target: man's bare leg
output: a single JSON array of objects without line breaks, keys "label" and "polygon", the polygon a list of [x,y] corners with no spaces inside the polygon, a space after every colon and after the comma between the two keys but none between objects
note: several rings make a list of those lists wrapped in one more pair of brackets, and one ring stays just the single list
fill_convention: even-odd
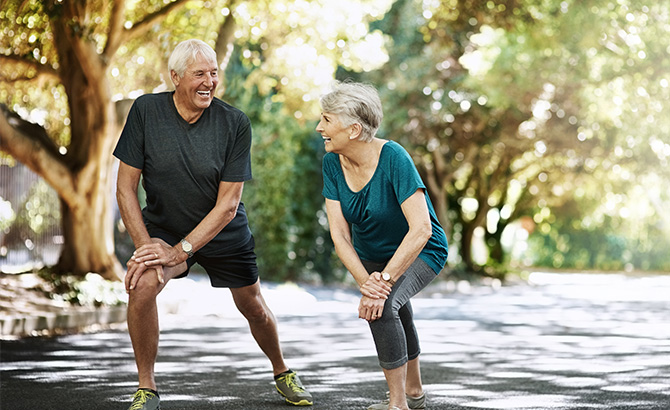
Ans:
[{"label": "man's bare leg", "polygon": [[279,341],[276,320],[273,314],[265,302],[260,290],[260,279],[255,284],[240,288],[231,288],[232,295],[237,308],[248,321],[252,335],[261,349],[271,362],[275,376],[288,370],[284,360]]},{"label": "man's bare leg", "polygon": [[157,390],[154,377],[154,365],[157,357],[159,336],[159,322],[156,301],[156,297],[163,287],[156,278],[155,270],[147,270],[134,289],[130,291],[127,315],[128,329],[131,340],[138,372],[139,387]]},{"label": "man's bare leg", "polygon": [[[154,374],[154,368],[157,357],[159,338],[159,320],[156,299],[169,280],[183,273],[187,267],[186,263],[173,267],[164,267],[164,283],[159,283],[155,269],[148,269],[143,273],[134,289],[130,290],[127,314],[128,329],[133,349],[138,372],[139,388],[146,388],[157,390]],[[151,238],[155,241],[167,245],[164,241],[156,238]]]}]

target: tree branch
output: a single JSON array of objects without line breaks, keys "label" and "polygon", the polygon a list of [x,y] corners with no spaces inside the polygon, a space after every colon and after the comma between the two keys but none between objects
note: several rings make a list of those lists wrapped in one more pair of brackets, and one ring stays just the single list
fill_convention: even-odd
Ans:
[{"label": "tree branch", "polygon": [[114,55],[119,46],[134,38],[138,37],[150,30],[152,26],[167,16],[170,12],[179,8],[186,4],[189,0],[174,0],[166,6],[155,12],[148,14],[141,20],[134,23],[132,27],[128,29],[124,29],[122,24],[122,10],[117,10],[119,6],[115,5],[112,13],[121,13],[121,15],[112,17],[121,21],[114,21],[115,26],[110,26],[110,37],[111,41],[109,41],[104,52],[105,57]]},{"label": "tree branch", "polygon": [[236,0],[230,0],[228,6],[231,12],[226,18],[219,30],[215,46],[215,51],[219,60],[220,70],[224,72],[232,50],[231,46],[234,37],[235,25],[235,19],[232,12],[236,2]]},{"label": "tree branch", "polygon": [[[47,76],[52,77],[55,79],[59,79],[58,73],[55,70],[48,66],[40,64],[33,60],[29,60],[20,56],[16,55],[4,55],[0,54],[0,66],[12,65],[21,64],[29,67],[31,69],[36,71],[36,75],[32,77],[28,77],[28,76],[24,74],[19,78],[27,80],[31,80],[39,76]],[[8,80],[15,80],[13,79],[5,79]]]},{"label": "tree branch", "polygon": [[71,173],[63,161],[56,145],[49,137],[44,128],[38,125],[24,120],[17,114],[11,111],[5,106],[0,103],[0,149],[16,159],[44,178],[59,194],[63,198],[71,197],[75,189]]},{"label": "tree branch", "polygon": [[122,37],[124,30],[123,26],[124,14],[124,2],[114,1],[112,4],[112,8],[110,17],[108,37],[103,54],[107,59],[110,56],[114,55],[122,43]]}]

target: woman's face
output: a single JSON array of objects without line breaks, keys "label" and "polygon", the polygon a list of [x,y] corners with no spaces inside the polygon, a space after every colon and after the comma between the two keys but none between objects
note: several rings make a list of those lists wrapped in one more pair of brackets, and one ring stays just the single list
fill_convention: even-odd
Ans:
[{"label": "woman's face", "polygon": [[353,126],[344,127],[341,123],[338,115],[325,112],[321,114],[321,119],[316,128],[316,131],[322,135],[326,152],[339,152],[350,140],[353,133]]}]

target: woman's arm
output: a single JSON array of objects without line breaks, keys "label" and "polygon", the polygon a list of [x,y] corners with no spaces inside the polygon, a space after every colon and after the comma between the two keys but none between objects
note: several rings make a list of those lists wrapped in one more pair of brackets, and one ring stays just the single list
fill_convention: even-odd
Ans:
[{"label": "woman's arm", "polygon": [[[376,299],[380,298],[385,299],[390,292],[390,287],[379,280],[381,278],[374,278],[367,272],[354,248],[349,225],[342,212],[340,202],[328,199],[326,199],[326,210],[328,218],[331,236],[334,244],[337,255],[356,281],[361,289],[361,293],[365,296]],[[378,272],[376,276],[381,276]]]},{"label": "woman's arm", "polygon": [[405,272],[418,256],[432,235],[432,226],[429,212],[423,189],[419,189],[401,204],[403,213],[409,225],[409,229],[395,253],[386,266],[384,271],[390,274],[393,281],[395,281]]}]

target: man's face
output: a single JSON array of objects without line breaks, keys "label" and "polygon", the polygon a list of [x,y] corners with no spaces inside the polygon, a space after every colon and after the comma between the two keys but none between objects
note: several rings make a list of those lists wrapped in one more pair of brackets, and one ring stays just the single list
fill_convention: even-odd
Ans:
[{"label": "man's face", "polygon": [[189,65],[181,78],[173,71],[171,74],[175,87],[175,91],[180,102],[188,109],[192,111],[197,111],[206,109],[211,103],[214,97],[214,92],[219,82],[216,61],[210,61],[198,53],[196,60]]}]

